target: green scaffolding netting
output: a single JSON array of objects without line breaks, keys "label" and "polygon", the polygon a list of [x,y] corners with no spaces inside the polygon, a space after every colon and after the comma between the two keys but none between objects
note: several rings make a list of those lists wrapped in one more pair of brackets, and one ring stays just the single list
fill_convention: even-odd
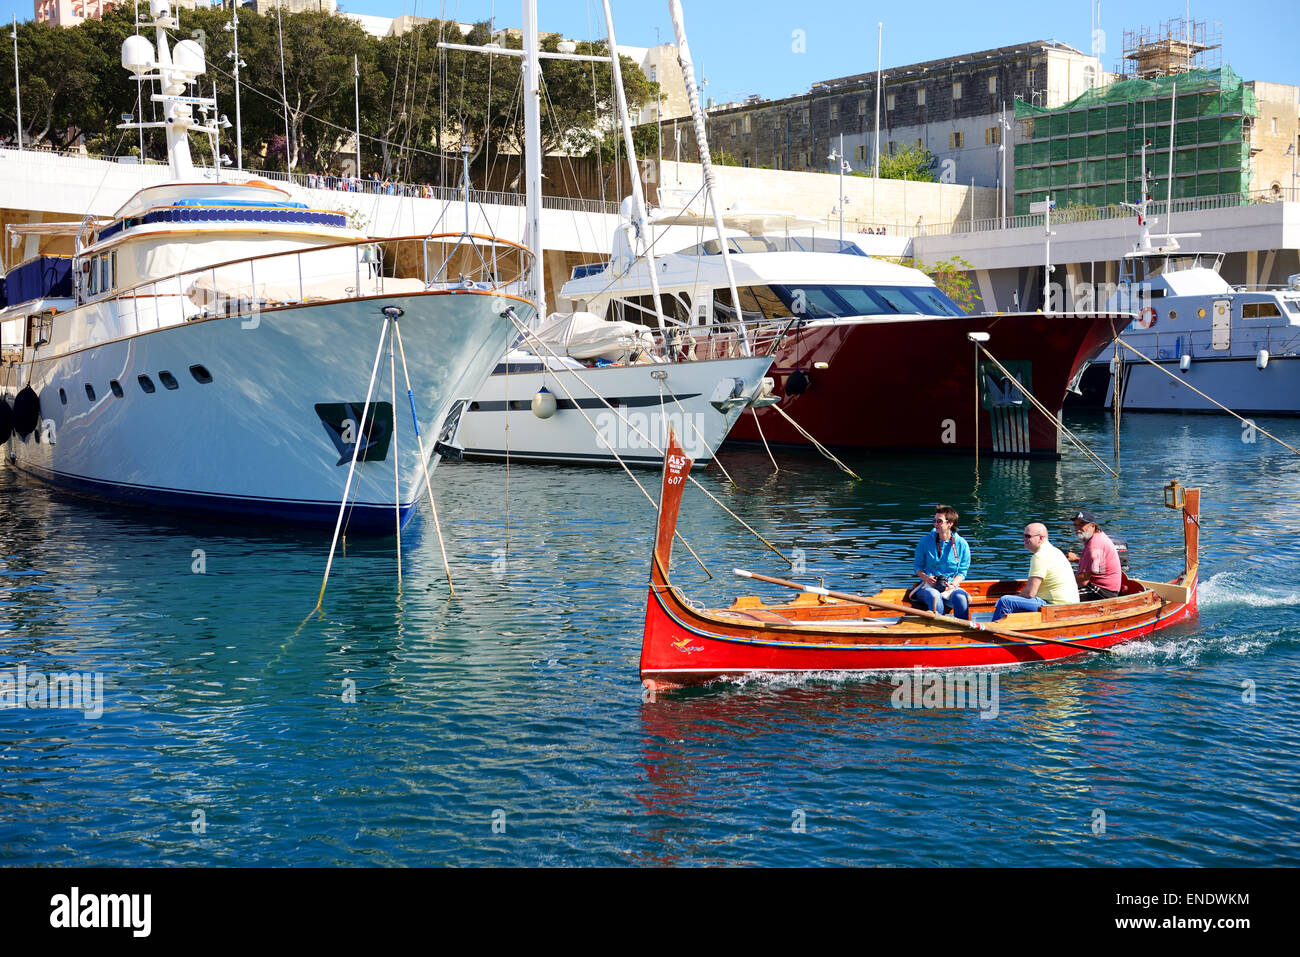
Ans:
[{"label": "green scaffolding netting", "polygon": [[1095,206],[1137,201],[1140,188],[1140,154],[1144,143],[1147,148],[1147,169],[1154,178],[1151,194],[1162,199],[1168,192],[1172,113],[1173,194],[1175,198],[1237,193],[1244,196],[1249,180],[1249,152],[1243,148],[1245,122],[1259,114],[1254,92],[1229,68],[1198,70],[1167,77],[1123,80],[1089,91],[1062,106],[1048,109],[1016,100],[1016,119],[1024,121],[1025,141],[1015,145],[1015,212],[1026,213],[1030,203],[1052,196],[1058,208],[1083,205]]}]

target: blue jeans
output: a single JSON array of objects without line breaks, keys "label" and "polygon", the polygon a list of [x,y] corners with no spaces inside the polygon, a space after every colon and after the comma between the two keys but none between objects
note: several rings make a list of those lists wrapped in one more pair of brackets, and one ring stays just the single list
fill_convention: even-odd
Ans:
[{"label": "blue jeans", "polygon": [[969,620],[969,608],[970,596],[964,591],[959,588],[954,590],[947,600],[943,598],[941,592],[932,586],[922,584],[915,593],[915,597],[923,603],[931,611],[937,613],[950,611],[954,617]]},{"label": "blue jeans", "polygon": [[1048,603],[1039,597],[1025,598],[1018,595],[1007,595],[998,599],[993,616],[993,621],[997,621],[1012,613],[1037,611]]}]

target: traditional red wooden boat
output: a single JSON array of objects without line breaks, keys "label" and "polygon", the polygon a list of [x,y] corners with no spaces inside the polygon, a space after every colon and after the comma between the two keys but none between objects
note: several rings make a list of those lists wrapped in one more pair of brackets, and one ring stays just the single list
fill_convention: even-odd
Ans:
[{"label": "traditional red wooden boat", "polygon": [[1165,488],[1165,505],[1181,512],[1185,542],[1185,568],[1172,582],[1150,582],[1125,576],[1121,593],[1111,600],[1047,606],[1036,612],[1011,614],[993,625],[977,620],[991,612],[999,596],[1019,591],[1024,581],[965,581],[962,586],[971,596],[971,623],[902,606],[904,588],[884,589],[872,596],[853,596],[744,573],[748,577],[791,585],[805,592],[789,603],[766,604],[757,596],[739,596],[728,609],[696,609],[669,581],[671,553],[683,491],[692,462],[672,435],[665,461],[640,666],[643,684],[656,690],[753,673],[846,672],[898,671],[916,667],[945,669],[1018,665],[1098,652],[1192,617],[1196,613],[1200,489],[1185,489],[1175,481]]}]

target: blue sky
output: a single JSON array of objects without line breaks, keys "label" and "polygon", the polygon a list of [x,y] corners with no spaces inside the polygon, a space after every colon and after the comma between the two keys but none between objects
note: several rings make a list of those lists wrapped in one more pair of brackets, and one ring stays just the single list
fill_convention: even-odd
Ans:
[{"label": "blue sky", "polygon": [[[721,102],[756,93],[772,98],[802,93],[815,81],[876,69],[876,22],[883,19],[885,68],[1038,39],[1054,39],[1087,51],[1091,46],[1092,0],[1003,0],[991,4],[960,0],[934,0],[902,5],[839,0],[682,0],[690,42],[697,66],[709,80],[707,95]],[[1222,22],[1223,60],[1245,78],[1300,84],[1300,60],[1295,53],[1300,14],[1294,0],[1240,0],[1213,5],[1191,2],[1191,18]],[[495,16],[498,26],[518,26],[521,4],[510,0],[342,0],[343,10],[391,17],[406,13],[471,21]],[[1101,23],[1105,39],[1104,65],[1111,70],[1120,59],[1123,31],[1185,16],[1186,0],[1101,0]],[[619,43],[645,47],[673,36],[666,0],[613,0]],[[562,32],[577,40],[604,37],[603,16],[600,0],[538,0],[541,29]],[[0,0],[6,21],[15,12],[21,20],[33,18],[32,0]],[[802,31],[804,52],[795,52],[797,31]]]}]

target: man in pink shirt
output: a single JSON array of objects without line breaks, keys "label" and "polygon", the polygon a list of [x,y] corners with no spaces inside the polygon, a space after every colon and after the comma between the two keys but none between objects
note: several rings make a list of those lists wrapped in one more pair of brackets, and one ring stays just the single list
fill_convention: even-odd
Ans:
[{"label": "man in pink shirt", "polygon": [[1080,510],[1073,518],[1076,537],[1083,545],[1082,557],[1071,552],[1066,557],[1072,562],[1078,561],[1077,581],[1079,585],[1080,601],[1086,602],[1116,597],[1122,585],[1122,574],[1118,550],[1109,537],[1100,529],[1094,515],[1090,511]]}]

